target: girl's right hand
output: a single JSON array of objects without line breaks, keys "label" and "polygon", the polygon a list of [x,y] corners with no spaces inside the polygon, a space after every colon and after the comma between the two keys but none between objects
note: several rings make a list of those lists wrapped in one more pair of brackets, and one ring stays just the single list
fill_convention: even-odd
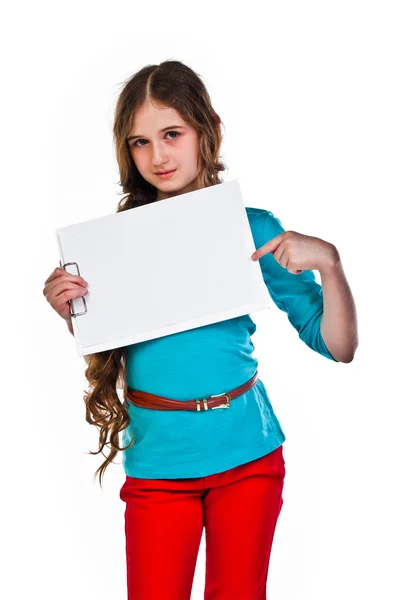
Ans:
[{"label": "girl's right hand", "polygon": [[88,292],[87,287],[88,283],[80,276],[69,273],[62,268],[60,262],[60,267],[55,268],[45,282],[43,293],[49,303],[56,312],[67,322],[71,322],[70,307],[68,300],[86,295]]}]

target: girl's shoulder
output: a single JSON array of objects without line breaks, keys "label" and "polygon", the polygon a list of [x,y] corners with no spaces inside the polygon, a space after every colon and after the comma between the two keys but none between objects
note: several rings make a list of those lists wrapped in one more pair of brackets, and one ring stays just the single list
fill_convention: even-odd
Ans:
[{"label": "girl's shoulder", "polygon": [[267,229],[267,233],[270,229],[272,233],[279,230],[279,234],[283,228],[281,221],[273,214],[273,212],[263,208],[255,207],[245,207],[249,222],[252,229],[254,228],[258,230],[260,229],[262,230]]},{"label": "girl's shoulder", "polygon": [[273,213],[273,212],[263,208],[257,207],[245,207],[246,212],[249,218],[251,218],[254,220],[278,220]]},{"label": "girl's shoulder", "polygon": [[248,215],[251,216],[263,215],[268,212],[270,212],[263,208],[255,207],[248,207],[246,206],[245,208]]}]

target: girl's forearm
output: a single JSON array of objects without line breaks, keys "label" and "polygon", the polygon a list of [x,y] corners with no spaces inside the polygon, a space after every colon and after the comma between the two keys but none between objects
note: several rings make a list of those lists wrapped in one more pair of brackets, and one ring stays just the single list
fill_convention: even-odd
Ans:
[{"label": "girl's forearm", "polygon": [[320,271],[324,308],[320,327],[322,336],[327,347],[336,360],[347,363],[352,361],[358,344],[357,317],[355,304],[350,287],[345,276],[340,258],[339,257],[336,264]]}]

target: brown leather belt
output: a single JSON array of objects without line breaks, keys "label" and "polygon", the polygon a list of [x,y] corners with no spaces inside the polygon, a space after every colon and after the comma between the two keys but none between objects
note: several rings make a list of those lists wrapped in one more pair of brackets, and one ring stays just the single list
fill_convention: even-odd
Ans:
[{"label": "brown leather belt", "polygon": [[[193,400],[183,401],[179,401],[166,398],[141,391],[131,389],[127,391],[127,400],[137,406],[145,408],[163,410],[195,410],[199,411],[204,410],[222,408],[229,408],[231,400],[239,396],[253,387],[258,379],[258,370],[248,382],[236,388],[230,392]],[[225,400],[221,402],[224,397]]]}]

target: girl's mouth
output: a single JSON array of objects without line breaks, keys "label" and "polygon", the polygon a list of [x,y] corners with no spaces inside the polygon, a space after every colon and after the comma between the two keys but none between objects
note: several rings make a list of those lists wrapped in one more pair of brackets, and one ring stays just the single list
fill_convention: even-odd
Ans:
[{"label": "girl's mouth", "polygon": [[159,177],[163,179],[165,179],[171,177],[176,170],[177,169],[170,171],[169,171],[165,173],[155,174]]}]

